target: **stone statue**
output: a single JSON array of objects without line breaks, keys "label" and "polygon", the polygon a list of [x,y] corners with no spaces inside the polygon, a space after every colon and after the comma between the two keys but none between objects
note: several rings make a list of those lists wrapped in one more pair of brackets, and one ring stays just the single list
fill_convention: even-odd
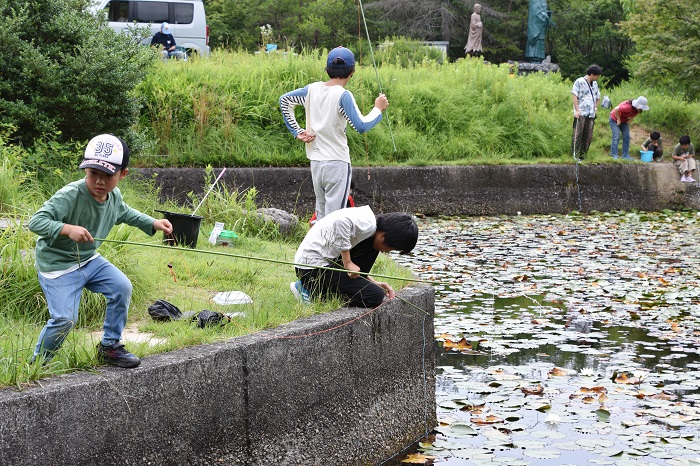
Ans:
[{"label": "stone statue", "polygon": [[545,59],[545,42],[546,32],[549,25],[552,12],[548,10],[546,0],[530,0],[529,5],[528,22],[527,39],[525,53],[525,60],[532,62],[539,62]]},{"label": "stone statue", "polygon": [[475,4],[473,13],[471,17],[468,41],[465,47],[465,52],[467,55],[472,54],[476,55],[482,53],[482,41],[483,25],[480,18],[481,6],[480,4]]}]

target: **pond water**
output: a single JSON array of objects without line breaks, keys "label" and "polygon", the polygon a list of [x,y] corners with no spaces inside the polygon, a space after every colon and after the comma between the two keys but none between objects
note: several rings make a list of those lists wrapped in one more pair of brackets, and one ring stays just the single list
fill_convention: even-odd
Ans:
[{"label": "pond water", "polygon": [[435,344],[437,373],[436,390],[439,427],[392,464],[434,464],[457,465],[482,464],[532,465],[633,464],[700,465],[700,301],[700,213],[667,211],[657,213],[623,212],[588,215],[435,219],[420,219],[421,237],[412,257],[397,256],[397,260],[411,267],[420,278],[450,283],[436,286]]}]

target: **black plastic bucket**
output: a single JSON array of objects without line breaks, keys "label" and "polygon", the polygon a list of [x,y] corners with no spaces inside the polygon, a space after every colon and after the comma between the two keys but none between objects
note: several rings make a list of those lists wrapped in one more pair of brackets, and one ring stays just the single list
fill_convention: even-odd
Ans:
[{"label": "black plastic bucket", "polygon": [[172,224],[173,229],[172,234],[164,234],[164,238],[163,242],[172,246],[186,246],[192,248],[196,248],[202,217],[201,216],[156,210],[155,211],[163,213],[165,218]]}]

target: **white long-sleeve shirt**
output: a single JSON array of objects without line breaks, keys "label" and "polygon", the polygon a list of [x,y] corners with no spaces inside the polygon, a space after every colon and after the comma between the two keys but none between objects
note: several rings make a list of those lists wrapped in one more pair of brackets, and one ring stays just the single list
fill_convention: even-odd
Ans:
[{"label": "white long-sleeve shirt", "polygon": [[[354,246],[375,234],[377,227],[375,215],[369,206],[356,207],[337,210],[322,218],[311,228],[298,248],[294,260],[295,264],[307,264],[315,266],[330,266],[331,262],[340,256],[342,251],[348,251]],[[313,268],[299,265],[298,268]]]}]

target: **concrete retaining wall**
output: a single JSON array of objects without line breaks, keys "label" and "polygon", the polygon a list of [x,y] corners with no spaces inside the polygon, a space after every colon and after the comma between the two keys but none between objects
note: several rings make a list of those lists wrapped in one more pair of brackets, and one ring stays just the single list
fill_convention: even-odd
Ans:
[{"label": "concrete retaining wall", "polygon": [[77,373],[45,380],[40,385],[21,391],[0,390],[0,465],[67,465],[90,464],[110,465],[185,464],[298,465],[360,465],[379,464],[435,427],[433,292],[431,287],[419,286],[403,289],[398,295],[422,311],[397,299],[366,315],[367,309],[345,309],[300,320],[278,328],[216,344],[201,346],[144,358],[141,366],[135,369],[100,367],[96,373]]},{"label": "concrete retaining wall", "polygon": [[[356,184],[355,199],[361,205],[371,205],[377,211],[405,211],[430,215],[476,215],[566,213],[573,211],[654,210],[678,207],[698,202],[696,187],[680,182],[677,169],[671,163],[621,164],[579,165],[578,174],[575,165],[398,167],[353,168],[353,178]],[[227,170],[222,179],[230,188],[242,190],[255,185],[262,203],[303,216],[310,215],[314,208],[314,197],[309,168],[234,168]],[[204,169],[143,169],[134,171],[139,176],[150,178],[155,173],[164,197],[186,202],[188,192],[202,193],[204,189]],[[579,209],[579,189],[581,204]]]}]

